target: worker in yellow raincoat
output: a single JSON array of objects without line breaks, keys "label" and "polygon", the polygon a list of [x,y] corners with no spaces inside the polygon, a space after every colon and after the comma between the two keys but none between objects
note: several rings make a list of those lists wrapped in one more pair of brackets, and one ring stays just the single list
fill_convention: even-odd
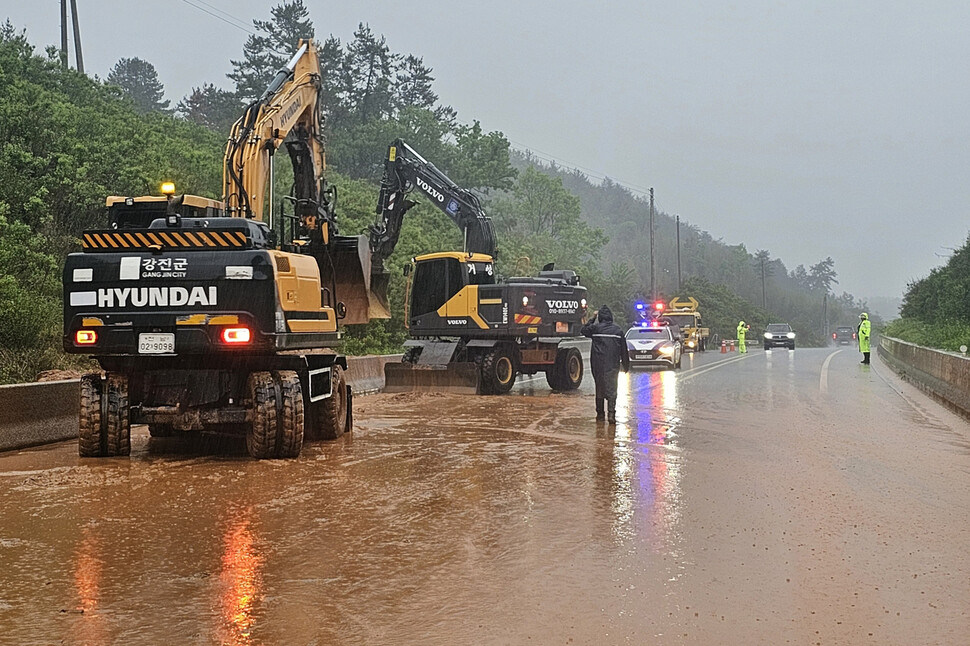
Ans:
[{"label": "worker in yellow raincoat", "polygon": [[746,325],[746,323],[742,320],[738,324],[737,330],[738,348],[740,353],[746,353],[746,333],[749,328],[750,330],[750,325]]},{"label": "worker in yellow raincoat", "polygon": [[870,342],[871,326],[866,312],[860,313],[860,324],[857,330],[857,334],[859,343],[859,348],[863,355],[862,365],[870,365]]}]

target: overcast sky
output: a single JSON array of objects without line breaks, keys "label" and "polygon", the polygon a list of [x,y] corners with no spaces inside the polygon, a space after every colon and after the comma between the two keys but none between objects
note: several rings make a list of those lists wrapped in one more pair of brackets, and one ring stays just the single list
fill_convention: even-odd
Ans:
[{"label": "overcast sky", "polygon": [[[418,54],[435,71],[437,93],[467,121],[479,119],[487,130],[501,130],[516,145],[640,189],[654,186],[659,207],[731,244],[743,242],[749,250],[766,249],[790,268],[833,257],[842,289],[861,297],[902,295],[908,281],[924,276],[967,238],[970,164],[970,4],[964,0],[911,2],[888,0],[691,2],[542,0],[330,2],[306,0],[319,38],[332,34],[347,42],[360,21],[386,37],[393,52]],[[229,89],[230,58],[240,58],[248,32],[228,24],[234,16],[252,32],[252,18],[267,19],[275,0],[77,0],[86,72],[104,77],[120,57],[141,57],[154,65],[173,105],[193,87],[210,81]],[[0,11],[40,49],[59,40],[59,0],[15,3]]]}]

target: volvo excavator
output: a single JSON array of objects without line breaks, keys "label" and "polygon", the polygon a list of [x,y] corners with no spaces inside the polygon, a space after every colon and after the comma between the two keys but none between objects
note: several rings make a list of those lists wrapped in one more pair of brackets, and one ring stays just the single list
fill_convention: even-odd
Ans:
[{"label": "volvo excavator", "polygon": [[[82,234],[83,251],[68,256],[64,271],[64,347],[67,352],[93,355],[104,371],[83,376],[80,383],[79,455],[86,457],[129,455],[131,423],[147,423],[153,437],[203,431],[245,435],[248,452],[255,458],[282,458],[299,456],[305,438],[333,439],[352,429],[352,392],[345,379],[346,358],[334,351],[341,339],[340,325],[390,317],[385,295],[371,291],[370,237],[339,235],[334,192],[324,180],[325,158],[321,133],[320,70],[316,51],[311,41],[300,41],[299,50],[233,126],[224,155],[224,191],[222,201],[175,193],[174,185],[163,186],[163,196],[107,198],[109,226]],[[280,201],[291,208],[275,211],[273,155],[285,145],[294,171],[293,191]]]},{"label": "volvo excavator", "polygon": [[415,257],[405,268],[408,275],[405,320],[410,334],[402,364],[385,364],[385,392],[432,390],[498,395],[511,390],[518,374],[544,373],[550,388],[561,392],[580,386],[585,368],[578,348],[560,346],[564,339],[579,336],[587,305],[586,292],[575,272],[547,267],[537,275],[498,280],[494,264],[496,241],[492,224],[476,195],[456,185],[450,178],[399,138],[389,146],[378,202],[378,222],[371,228],[372,284],[387,284],[384,262],[396,246],[406,212],[417,203],[408,196],[418,193],[447,215],[463,232],[464,250],[432,253]]}]

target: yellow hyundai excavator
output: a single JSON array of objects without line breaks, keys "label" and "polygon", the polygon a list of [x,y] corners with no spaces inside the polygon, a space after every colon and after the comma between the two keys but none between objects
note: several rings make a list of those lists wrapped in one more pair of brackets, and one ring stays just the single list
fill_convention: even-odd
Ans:
[{"label": "yellow hyundai excavator", "polygon": [[[324,181],[325,157],[321,134],[320,73],[316,50],[311,41],[300,41],[298,51],[233,127],[225,151],[222,201],[175,193],[174,185],[163,187],[164,196],[107,198],[109,226],[82,233],[83,252],[69,255],[64,268],[64,347],[67,352],[93,355],[104,371],[81,378],[79,453],[83,458],[129,454],[131,423],[147,423],[153,437],[201,431],[245,434],[249,453],[256,458],[296,457],[305,437],[335,438],[352,428],[352,394],[345,377],[346,358],[329,349],[340,344],[340,325],[390,317],[386,294],[372,291],[369,236],[340,236],[335,211],[335,191]],[[280,200],[292,210],[275,210],[273,156],[285,144],[294,170],[293,193]]]}]

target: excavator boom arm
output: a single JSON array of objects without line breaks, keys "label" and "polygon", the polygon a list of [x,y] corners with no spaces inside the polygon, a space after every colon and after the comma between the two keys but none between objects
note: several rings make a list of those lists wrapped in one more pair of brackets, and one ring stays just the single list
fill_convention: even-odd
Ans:
[{"label": "excavator boom arm", "polygon": [[392,252],[397,243],[405,214],[415,203],[406,197],[416,189],[453,221],[463,232],[466,252],[487,254],[494,257],[496,253],[496,242],[491,220],[486,214],[478,197],[469,191],[458,186],[443,172],[399,138],[390,145],[386,159],[377,209],[379,217],[377,224],[371,227],[372,260],[375,271],[383,267],[383,262]]}]

